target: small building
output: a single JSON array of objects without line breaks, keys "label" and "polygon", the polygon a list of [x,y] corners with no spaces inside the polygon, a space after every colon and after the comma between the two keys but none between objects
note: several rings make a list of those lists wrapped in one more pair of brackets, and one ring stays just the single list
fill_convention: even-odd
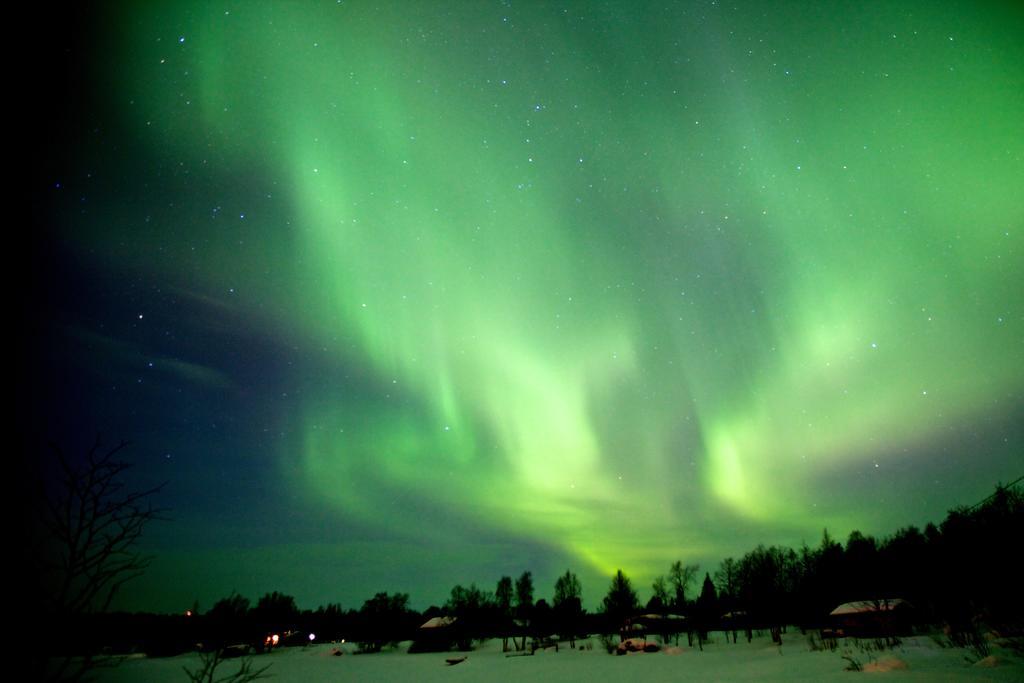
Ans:
[{"label": "small building", "polygon": [[448,616],[435,616],[424,623],[418,628],[423,629],[436,629],[445,628],[453,625],[457,619],[456,617]]},{"label": "small building", "polygon": [[648,634],[659,635],[666,643],[669,636],[676,635],[678,640],[678,634],[688,629],[686,617],[674,614],[665,614],[649,613],[635,617],[627,622],[621,631],[622,638],[636,637],[645,638]]},{"label": "small building", "polygon": [[846,635],[862,637],[888,637],[909,632],[912,625],[913,606],[905,600],[898,598],[855,601],[841,604],[829,613],[834,635],[841,636]]},{"label": "small building", "polygon": [[463,639],[457,624],[457,617],[449,616],[437,616],[428,620],[419,627],[414,640],[409,650],[410,653],[423,652],[435,652],[453,650],[463,643]]}]

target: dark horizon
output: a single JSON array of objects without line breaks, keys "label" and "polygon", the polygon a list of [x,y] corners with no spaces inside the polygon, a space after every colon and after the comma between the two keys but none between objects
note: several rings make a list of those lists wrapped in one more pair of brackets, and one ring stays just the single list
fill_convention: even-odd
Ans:
[{"label": "dark horizon", "polygon": [[761,546],[723,562],[715,573],[676,562],[657,581],[650,601],[639,600],[637,585],[621,570],[611,579],[597,611],[582,608],[582,584],[571,570],[560,576],[550,601],[527,570],[517,577],[503,576],[493,591],[477,585],[454,585],[447,601],[421,612],[410,608],[409,594],[378,592],[358,607],[329,604],[304,611],[290,595],[275,591],[253,599],[232,593],[206,610],[198,606],[175,615],[123,614],[70,615],[56,623],[43,621],[40,626],[90,634],[84,638],[56,638],[64,655],[87,651],[144,653],[149,657],[166,657],[196,650],[233,656],[269,652],[281,647],[335,644],[331,654],[357,653],[478,651],[489,639],[501,639],[501,652],[531,654],[540,649],[575,648],[579,639],[591,650],[593,636],[609,654],[663,651],[679,655],[682,636],[691,651],[721,641],[709,635],[716,631],[734,646],[742,637],[748,644],[768,631],[775,646],[836,653],[842,642],[842,658],[854,665],[851,653],[903,649],[903,638],[912,650],[921,649],[921,636],[935,648],[963,648],[968,662],[989,658],[989,665],[1004,666],[1004,659],[989,657],[994,647],[1019,650],[1021,588],[1015,544],[1024,522],[1024,476],[975,505],[952,510],[941,523],[921,530],[907,526],[882,541],[854,532],[844,546],[825,534],[817,547],[794,549]]}]

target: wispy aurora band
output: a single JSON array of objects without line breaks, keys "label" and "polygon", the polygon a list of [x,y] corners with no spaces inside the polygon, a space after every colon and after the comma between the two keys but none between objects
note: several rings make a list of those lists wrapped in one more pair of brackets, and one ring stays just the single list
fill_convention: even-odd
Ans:
[{"label": "wispy aurora band", "polygon": [[[534,28],[528,41],[484,8],[462,8],[450,24],[426,7],[399,10],[247,4],[230,13],[200,5],[179,17],[188,37],[172,68],[191,71],[200,114],[181,108],[180,92],[158,85],[145,92],[148,107],[173,113],[184,153],[199,157],[216,148],[231,174],[255,163],[288,194],[296,215],[289,225],[262,225],[267,248],[292,274],[289,288],[249,282],[251,301],[264,300],[312,341],[355,336],[352,358],[379,382],[380,396],[359,405],[326,389],[305,399],[303,478],[293,484],[354,515],[414,534],[446,533],[414,515],[416,499],[453,507],[489,525],[558,546],[604,573],[623,566],[654,573],[684,553],[713,552],[722,542],[700,530],[706,518],[791,526],[814,538],[825,524],[851,525],[869,515],[863,510],[810,511],[820,480],[837,466],[889,458],[991,412],[994,400],[1022,385],[1020,300],[1021,201],[1022,94],[988,86],[1018,80],[1021,63],[987,64],[979,52],[945,56],[970,78],[922,67],[943,48],[945,21],[918,22],[922,37],[907,44],[840,42],[814,68],[780,40],[771,59],[746,60],[747,48],[721,34],[689,33],[693,42],[679,46],[684,19],[632,18],[600,40],[553,11],[522,10],[516,23]],[[157,48],[145,47],[138,76],[157,83]],[[804,69],[799,85],[773,63],[788,59]],[[758,21],[737,17],[739,33],[759,37]]]}]

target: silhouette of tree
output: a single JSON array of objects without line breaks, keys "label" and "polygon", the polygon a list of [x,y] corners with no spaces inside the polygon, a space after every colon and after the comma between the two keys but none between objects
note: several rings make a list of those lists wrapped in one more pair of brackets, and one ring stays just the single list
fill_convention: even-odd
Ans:
[{"label": "silhouette of tree", "polygon": [[580,601],[582,593],[580,583],[577,576],[568,569],[565,574],[558,577],[555,584],[553,600],[553,606],[556,608],[570,601]]},{"label": "silhouette of tree", "polygon": [[710,574],[706,573],[700,594],[696,601],[695,613],[698,630],[698,641],[701,651],[708,632],[719,622],[718,605],[718,599],[714,585],[711,579]]},{"label": "silhouette of tree", "polygon": [[899,530],[890,538],[885,540],[880,544],[878,557],[879,569],[878,594],[872,597],[903,597],[919,608],[924,608],[926,600],[926,587],[930,577],[931,552],[926,537],[915,527],[911,526]]},{"label": "silhouette of tree", "polygon": [[532,573],[529,571],[524,571],[522,575],[516,580],[515,590],[517,615],[521,618],[528,619],[533,606],[534,598],[534,590],[532,578]]},{"label": "silhouette of tree", "polygon": [[720,567],[716,572],[714,576],[715,584],[720,598],[729,601],[733,600],[737,591],[738,573],[736,559],[729,557],[721,561]]},{"label": "silhouette of tree", "polygon": [[215,647],[222,647],[238,640],[246,640],[256,636],[249,623],[250,600],[234,592],[230,596],[218,600],[204,617],[209,630],[206,644]]},{"label": "silhouette of tree", "polygon": [[325,606],[321,605],[310,617],[310,625],[317,638],[325,641],[342,639],[345,622],[345,613],[340,604],[336,603],[330,603]]},{"label": "silhouette of tree", "polygon": [[478,619],[482,611],[493,606],[494,602],[493,596],[472,584],[467,589],[458,584],[451,589],[451,596],[446,606],[451,615],[456,616],[465,621]]},{"label": "silhouette of tree", "polygon": [[261,597],[252,613],[253,619],[267,629],[281,629],[292,626],[298,621],[299,613],[294,597],[274,591]]},{"label": "silhouette of tree", "polygon": [[792,591],[792,584],[796,562],[796,553],[791,549],[759,545],[740,560],[738,567],[738,578],[740,599],[750,610],[754,618],[762,623],[780,627],[786,620],[785,610],[789,607],[788,600]]},{"label": "silhouette of tree", "polygon": [[250,602],[247,598],[236,593],[232,593],[229,597],[223,598],[217,601],[207,614],[207,618],[226,620],[239,620],[244,619],[249,610]]},{"label": "silhouette of tree", "polygon": [[603,600],[603,611],[609,621],[609,626],[618,627],[636,612],[639,607],[639,601],[628,577],[620,569],[613,578],[607,594]]},{"label": "silhouette of tree", "polygon": [[701,620],[705,627],[710,627],[718,618],[718,596],[710,574],[706,573],[702,586],[701,592],[696,602],[697,610]]},{"label": "silhouette of tree", "polygon": [[[106,612],[115,596],[125,583],[144,574],[152,558],[137,551],[136,546],[147,524],[162,517],[163,510],[152,505],[152,499],[164,486],[129,491],[122,479],[130,464],[116,458],[129,445],[125,441],[106,449],[98,437],[81,462],[72,462],[56,444],[50,446],[56,461],[57,475],[43,493],[42,534],[36,560],[39,565],[37,578],[42,589],[41,609],[54,626],[72,630],[85,615]],[[42,653],[39,658],[40,679],[59,680],[81,680],[96,664],[92,652],[83,652],[83,656],[55,658]]]},{"label": "silhouette of tree", "polygon": [[706,573],[705,578],[702,585],[702,589],[697,601],[698,608],[715,608],[718,598],[715,587],[711,579],[710,574]]},{"label": "silhouette of tree", "polygon": [[511,609],[513,597],[513,582],[511,577],[507,576],[502,576],[498,581],[495,592],[495,599],[497,607],[502,614],[511,614]]},{"label": "silhouette of tree", "polygon": [[186,667],[182,667],[191,683],[246,683],[271,676],[266,671],[270,668],[271,663],[254,670],[252,657],[246,657],[241,660],[238,671],[232,674],[223,675],[213,678],[220,672],[216,671],[225,661],[223,649],[200,654],[200,666],[193,670]]},{"label": "silhouette of tree", "polygon": [[818,550],[814,581],[815,591],[814,599],[817,611],[826,613],[844,601],[842,579],[845,557],[842,546],[833,540],[825,528],[822,535],[822,540]]},{"label": "silhouette of tree", "polygon": [[550,635],[555,627],[553,609],[545,599],[541,598],[535,604],[533,608],[530,629],[535,639],[546,638]]},{"label": "silhouette of tree", "polygon": [[556,580],[553,601],[553,616],[556,629],[561,636],[570,640],[570,646],[575,649],[575,639],[583,616],[581,584],[575,574],[568,570]]},{"label": "silhouette of tree", "polygon": [[502,652],[507,651],[508,647],[508,638],[512,628],[512,623],[511,619],[512,615],[513,585],[512,577],[506,576],[502,576],[498,581],[495,592],[495,600],[502,636]]},{"label": "silhouette of tree", "polygon": [[409,595],[404,593],[389,595],[385,592],[379,592],[372,598],[365,601],[359,613],[360,646],[363,652],[379,652],[386,643],[398,643],[410,628],[408,604]]},{"label": "silhouette of tree", "polygon": [[855,530],[850,533],[845,550],[845,571],[844,584],[848,592],[846,598],[851,599],[870,599],[878,597],[877,592],[877,544],[874,538],[863,534],[859,530]]},{"label": "silhouette of tree", "polygon": [[671,600],[669,592],[669,586],[664,575],[659,575],[654,581],[652,585],[653,594],[649,605],[654,611],[663,612],[667,610]]},{"label": "silhouette of tree", "polygon": [[672,604],[673,608],[678,611],[682,611],[686,605],[686,592],[695,579],[699,570],[699,565],[695,564],[691,565],[683,565],[681,561],[676,561],[671,565],[669,575],[669,584],[674,592]]}]

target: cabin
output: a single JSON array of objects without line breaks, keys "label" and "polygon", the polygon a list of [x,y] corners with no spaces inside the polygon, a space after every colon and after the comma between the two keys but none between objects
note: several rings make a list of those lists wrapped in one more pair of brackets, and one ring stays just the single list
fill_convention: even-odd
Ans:
[{"label": "cabin", "polygon": [[667,614],[649,613],[640,615],[626,621],[620,629],[620,641],[628,639],[636,639],[645,640],[650,635],[660,636],[663,642],[667,642],[671,636],[675,636],[678,645],[678,634],[688,629],[686,617],[674,614]]},{"label": "cabin", "polygon": [[874,637],[889,637],[910,632],[912,628],[913,606],[905,600],[898,598],[855,601],[841,604],[830,613],[831,635],[837,636]]}]

